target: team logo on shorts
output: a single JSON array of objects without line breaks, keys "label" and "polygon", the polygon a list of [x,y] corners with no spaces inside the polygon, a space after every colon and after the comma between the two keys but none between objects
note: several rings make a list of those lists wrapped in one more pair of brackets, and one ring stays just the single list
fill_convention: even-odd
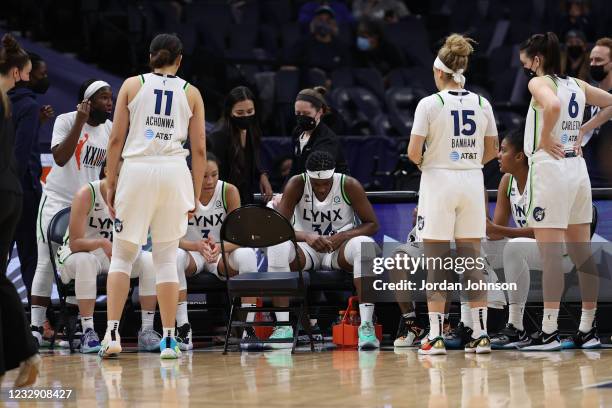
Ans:
[{"label": "team logo on shorts", "polygon": [[145,132],[145,138],[148,140],[150,140],[154,138],[155,134],[152,129],[146,129]]},{"label": "team logo on shorts", "polygon": [[335,196],[334,199],[334,203],[336,204],[340,203],[340,198],[339,196]]},{"label": "team logo on shorts", "polygon": [[540,207],[535,207],[533,211],[533,218],[538,222],[542,221],[545,217],[545,209],[544,209]]},{"label": "team logo on shorts", "polygon": [[423,217],[419,215],[417,218],[417,229],[419,230],[423,230],[424,226],[424,217]]},{"label": "team logo on shorts", "polygon": [[451,161],[458,161],[460,159],[460,155],[459,152],[455,151],[452,151],[449,156]]},{"label": "team logo on shorts", "polygon": [[222,204],[220,200],[217,200],[215,204],[216,208],[221,208]]},{"label": "team logo on shorts", "polygon": [[123,224],[121,220],[117,218],[115,218],[114,224],[114,228],[116,233],[120,233],[123,229]]}]

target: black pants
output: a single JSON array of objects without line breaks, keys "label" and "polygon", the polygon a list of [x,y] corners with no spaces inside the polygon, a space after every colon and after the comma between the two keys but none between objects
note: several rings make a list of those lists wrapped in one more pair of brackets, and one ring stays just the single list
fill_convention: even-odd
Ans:
[{"label": "black pants", "polygon": [[3,199],[0,208],[0,376],[7,371],[18,367],[20,363],[38,352],[37,343],[31,333],[20,297],[11,281],[6,277],[10,248],[13,242],[13,235],[21,213],[22,196],[11,193],[2,192]]},{"label": "black pants", "polygon": [[22,279],[27,291],[28,301],[30,298],[32,285],[37,263],[37,247],[36,224],[38,213],[38,208],[42,193],[43,192],[24,188],[23,205],[21,216],[16,228],[14,239],[17,245],[19,259]]}]

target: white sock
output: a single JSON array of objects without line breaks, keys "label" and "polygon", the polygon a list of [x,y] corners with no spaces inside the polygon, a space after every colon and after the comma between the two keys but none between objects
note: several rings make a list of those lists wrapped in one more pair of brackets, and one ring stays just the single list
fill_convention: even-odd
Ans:
[{"label": "white sock", "polygon": [[583,333],[588,333],[593,326],[594,321],[596,312],[596,308],[592,309],[586,309],[582,308],[579,330]]},{"label": "white sock", "polygon": [[39,327],[44,326],[43,325],[46,320],[46,313],[47,307],[43,306],[33,305],[31,308],[31,325],[37,327]]},{"label": "white sock", "polygon": [[81,324],[83,333],[84,333],[88,330],[86,329],[90,329],[94,330],[94,323],[93,316],[86,317],[82,316],[80,320],[81,320]]},{"label": "white sock", "polygon": [[178,302],[177,306],[176,319],[178,328],[179,327],[183,326],[185,324],[189,323],[188,317],[187,302],[188,301],[181,301],[183,302]]},{"label": "white sock", "polygon": [[508,323],[512,324],[516,328],[521,331],[524,331],[523,318],[525,306],[524,304],[509,304],[509,312]]},{"label": "white sock", "polygon": [[141,310],[141,328],[143,331],[146,330],[152,330],[153,328],[155,313],[155,311],[153,311]]},{"label": "white sock", "polygon": [[165,328],[164,326],[163,331],[163,337],[167,337],[174,338],[175,336],[175,329],[174,327],[170,328]]},{"label": "white sock", "polygon": [[464,325],[466,327],[473,328],[473,324],[472,320],[471,309],[468,302],[462,302],[461,305],[461,313],[460,320]]},{"label": "white sock", "polygon": [[471,309],[472,325],[473,333],[472,337],[476,339],[482,336],[487,334],[487,307],[477,307]]},{"label": "white sock", "polygon": [[445,313],[444,315],[444,319],[445,321],[449,321],[450,313]]},{"label": "white sock", "polygon": [[107,327],[105,337],[110,337],[111,335],[111,331],[114,331],[116,336],[118,336],[118,332],[119,322],[118,320],[108,320],[107,323]]},{"label": "white sock", "polygon": [[428,338],[432,340],[437,337],[440,337],[442,333],[444,320],[444,313],[435,312],[428,313],[430,325],[429,333]]},{"label": "white sock", "polygon": [[416,314],[413,310],[413,312],[409,312],[402,315],[403,318],[404,316],[404,319],[414,319],[416,318]]},{"label": "white sock", "polygon": [[558,317],[559,309],[549,309],[545,308],[543,313],[542,330],[545,334],[551,334],[558,329]]},{"label": "white sock", "polygon": [[372,323],[373,316],[374,310],[374,304],[370,303],[360,303],[359,305],[359,309],[361,324],[362,325],[366,322]]},{"label": "white sock", "polygon": [[[246,322],[253,322],[255,319],[255,313],[253,312],[248,312],[247,315]],[[255,303],[242,303],[241,306],[244,307],[255,307],[258,305]],[[178,320],[178,317],[177,318]]]},{"label": "white sock", "polygon": [[285,322],[289,321],[289,312],[275,312],[277,322],[278,321]]}]

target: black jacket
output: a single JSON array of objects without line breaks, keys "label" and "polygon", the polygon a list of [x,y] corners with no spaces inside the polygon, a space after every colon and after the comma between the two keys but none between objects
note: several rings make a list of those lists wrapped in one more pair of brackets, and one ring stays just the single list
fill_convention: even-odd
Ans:
[{"label": "black jacket", "polygon": [[[13,124],[10,117],[6,119],[4,107],[0,101],[0,191],[5,192],[10,192],[21,195],[22,194],[22,190],[16,170],[16,163],[14,155],[14,147],[15,137]],[[4,254],[0,254],[0,256],[4,256]]]},{"label": "black jacket", "polygon": [[294,129],[292,136],[294,141],[293,160],[292,170],[289,177],[305,172],[306,168],[306,161],[312,151],[327,151],[335,158],[336,164],[336,172],[345,174],[349,174],[349,168],[344,156],[340,138],[324,123],[320,122],[311,135],[307,143],[301,152],[299,138],[302,132],[299,128]]}]

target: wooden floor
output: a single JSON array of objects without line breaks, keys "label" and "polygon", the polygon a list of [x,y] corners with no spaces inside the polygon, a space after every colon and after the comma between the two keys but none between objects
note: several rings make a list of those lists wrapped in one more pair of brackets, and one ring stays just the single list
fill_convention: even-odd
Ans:
[{"label": "wooden floor", "polygon": [[[75,389],[76,399],[63,405],[92,408],[96,406],[126,407],[141,406],[179,406],[218,407],[222,406],[269,407],[432,407],[612,407],[612,350],[586,351],[569,351],[550,353],[495,352],[490,355],[466,355],[461,351],[450,351],[447,356],[428,357],[418,356],[415,349],[358,352],[354,350],[319,350],[315,352],[301,351],[293,355],[284,350],[265,352],[234,352],[224,356],[217,350],[185,352],[179,361],[160,361],[157,354],[125,353],[117,359],[100,361],[96,355],[68,354],[56,351],[43,354],[43,371],[35,387],[59,387]],[[2,387],[7,388],[14,380],[15,372],[6,374]],[[19,406],[53,406],[40,403]],[[18,405],[4,401],[5,407]]]}]

